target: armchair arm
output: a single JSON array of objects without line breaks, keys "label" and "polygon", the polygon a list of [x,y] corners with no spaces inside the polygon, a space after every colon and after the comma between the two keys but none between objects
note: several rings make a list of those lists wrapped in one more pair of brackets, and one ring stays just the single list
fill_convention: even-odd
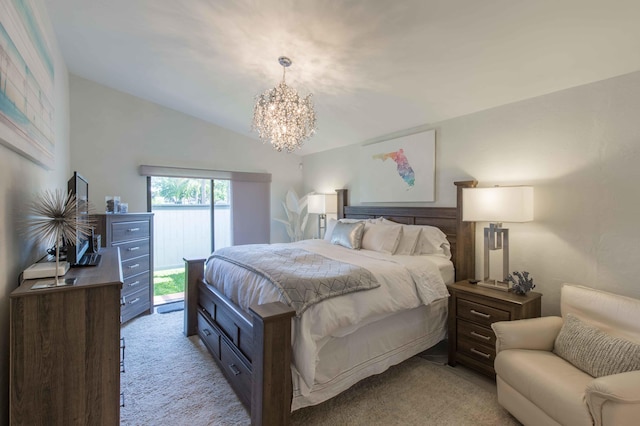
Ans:
[{"label": "armchair arm", "polygon": [[637,425],[640,418],[640,371],[633,371],[597,378],[588,384],[585,395],[586,401],[596,426],[607,425]]},{"label": "armchair arm", "polygon": [[561,317],[550,316],[512,321],[496,322],[491,325],[496,337],[496,353],[508,349],[524,349],[552,351],[555,340],[562,326],[563,322]]}]

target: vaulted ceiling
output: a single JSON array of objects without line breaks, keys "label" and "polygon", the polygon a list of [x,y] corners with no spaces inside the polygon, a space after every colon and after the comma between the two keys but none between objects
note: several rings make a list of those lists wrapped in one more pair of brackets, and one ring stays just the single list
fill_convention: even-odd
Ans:
[{"label": "vaulted ceiling", "polygon": [[250,130],[255,95],[278,84],[283,74],[276,58],[286,54],[294,63],[287,71],[287,83],[303,94],[312,92],[317,112],[318,132],[298,153],[306,154],[375,139],[391,133],[568,88],[640,70],[640,1],[632,0],[179,0],[45,0],[65,60],[71,73],[258,139]]}]

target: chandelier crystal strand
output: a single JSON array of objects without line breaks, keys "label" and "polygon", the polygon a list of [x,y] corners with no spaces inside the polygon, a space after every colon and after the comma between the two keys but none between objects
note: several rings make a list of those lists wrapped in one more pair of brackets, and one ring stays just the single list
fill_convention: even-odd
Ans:
[{"label": "chandelier crystal strand", "polygon": [[289,153],[302,146],[304,142],[316,132],[316,118],[312,100],[312,93],[301,99],[298,92],[285,84],[286,68],[292,63],[288,58],[282,57],[278,60],[283,67],[283,78],[281,83],[274,88],[266,91],[256,97],[252,130],[257,130],[260,138],[265,143],[269,141],[278,152],[285,151]]}]

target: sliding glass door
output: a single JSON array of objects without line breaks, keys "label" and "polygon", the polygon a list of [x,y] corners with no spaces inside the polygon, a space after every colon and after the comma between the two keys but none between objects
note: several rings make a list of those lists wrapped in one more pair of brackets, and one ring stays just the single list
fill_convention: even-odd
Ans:
[{"label": "sliding glass door", "polygon": [[184,299],[184,258],[206,258],[215,249],[232,245],[230,193],[230,180],[163,177],[152,176],[150,180],[150,202],[151,210],[154,214],[154,292],[155,306]]},{"label": "sliding glass door", "polygon": [[232,245],[270,243],[270,194],[271,174],[263,173],[194,169],[162,166],[140,165],[139,174],[147,178],[148,210],[154,213],[154,276],[156,305],[175,299],[183,298],[184,284],[183,259],[206,259],[212,251]]}]

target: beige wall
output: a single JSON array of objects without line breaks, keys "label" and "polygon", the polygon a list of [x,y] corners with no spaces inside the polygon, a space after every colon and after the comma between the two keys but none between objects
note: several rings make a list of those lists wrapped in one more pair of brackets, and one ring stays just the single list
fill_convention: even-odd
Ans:
[{"label": "beige wall", "polygon": [[[138,174],[138,165],[150,165],[268,173],[272,173],[271,198],[271,217],[285,218],[281,203],[287,190],[293,188],[298,191],[302,183],[301,158],[296,155],[275,152],[270,146],[247,137],[175,111],[109,88],[71,74],[70,80],[71,130],[71,167],[89,180],[90,199],[98,211],[104,209],[104,195],[120,195],[123,202],[128,202],[130,212],[146,211],[146,178]],[[284,242],[288,240],[284,226],[272,220],[271,237],[272,242]],[[251,111],[247,111],[247,126],[250,125]]]},{"label": "beige wall", "polygon": [[[640,114],[640,72],[555,93],[422,127],[394,135],[435,128],[437,141],[436,170],[436,202],[424,205],[451,206],[455,204],[453,181],[473,177],[483,186],[518,184],[532,184],[535,188],[535,223],[509,224],[511,248],[510,270],[526,270],[532,273],[539,292],[543,293],[543,314],[559,313],[559,289],[562,282],[572,282],[640,298],[640,264],[637,260],[640,256],[640,190],[636,187],[640,177],[640,133],[638,125]],[[361,147],[352,146],[304,157],[304,189],[324,192],[343,187],[350,188],[351,204],[359,204],[359,177],[353,159],[358,157]],[[482,229],[486,224],[479,224],[477,234],[477,276],[481,276]]]},{"label": "beige wall", "polygon": [[69,118],[68,95],[68,71],[59,51],[45,8],[41,2],[36,1],[37,12],[43,16],[44,29],[50,45],[54,63],[55,86],[53,99],[55,112],[55,170],[48,171],[0,144],[0,254],[0,330],[0,424],[8,424],[9,376],[9,294],[18,285],[18,277],[22,270],[44,254],[45,247],[40,247],[19,232],[20,218],[27,204],[33,199],[33,195],[47,188],[53,189],[60,188],[65,189],[69,171]]}]

